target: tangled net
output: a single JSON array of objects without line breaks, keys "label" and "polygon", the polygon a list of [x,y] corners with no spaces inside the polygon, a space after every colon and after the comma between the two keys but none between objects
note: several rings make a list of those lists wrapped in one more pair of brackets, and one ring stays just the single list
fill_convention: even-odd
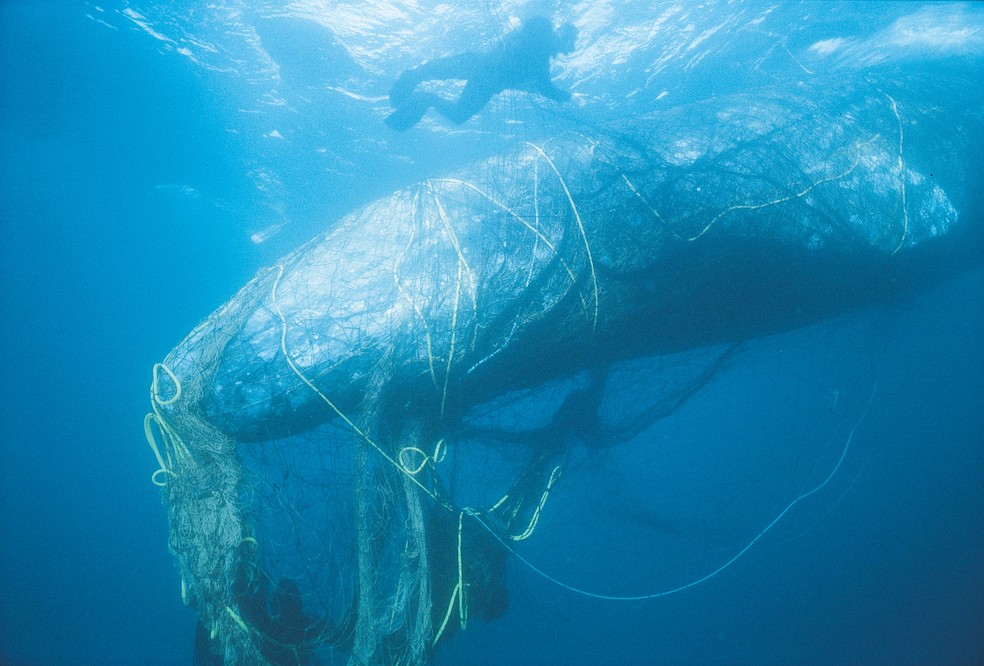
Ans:
[{"label": "tangled net", "polygon": [[[162,487],[185,600],[199,610],[206,648],[231,664],[311,663],[344,654],[355,664],[422,664],[443,639],[475,617],[494,620],[507,608],[505,545],[529,538],[562,474],[564,455],[576,441],[614,447],[675,410],[734,359],[742,339],[818,319],[878,296],[883,279],[905,270],[923,242],[956,224],[956,209],[938,185],[909,177],[901,114],[920,112],[870,84],[861,93],[742,96],[652,116],[591,133],[567,131],[540,142],[521,142],[512,150],[444,178],[431,179],[366,206],[253,279],[154,368],[146,430],[160,466],[153,479]],[[615,424],[602,415],[613,371],[624,360],[719,344]],[[510,482],[498,485],[462,473],[475,450],[512,470]],[[534,426],[510,410],[511,395],[544,387]],[[861,221],[847,211],[878,211]]]}]

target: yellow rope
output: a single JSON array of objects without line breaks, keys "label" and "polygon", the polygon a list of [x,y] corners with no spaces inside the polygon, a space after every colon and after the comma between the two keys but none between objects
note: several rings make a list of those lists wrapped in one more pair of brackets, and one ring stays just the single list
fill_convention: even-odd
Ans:
[{"label": "yellow rope", "polygon": [[827,475],[819,484],[797,496],[783,509],[742,548],[728,560],[710,572],[700,577],[670,589],[641,595],[610,595],[597,593],[570,585],[550,575],[535,565],[515,550],[489,525],[477,514],[470,514],[488,533],[529,569],[543,578],[574,593],[593,598],[615,601],[639,601],[660,598],[692,588],[709,580],[727,569],[742,557],[798,504],[825,488],[837,474],[847,456],[855,434],[865,420],[874,400],[878,385],[876,380],[873,385],[866,405],[860,416],[849,432],[838,459]]},{"label": "yellow rope", "polygon": [[550,492],[557,479],[559,479],[561,470],[560,466],[556,466],[551,474],[546,487],[543,493],[527,527],[523,532],[517,535],[511,535],[510,538],[515,541],[520,541],[529,538],[533,533],[537,525],[542,510],[548,498]]},{"label": "yellow rope", "polygon": [[[457,333],[457,325],[460,303],[462,276],[463,272],[467,274],[471,287],[471,298],[473,312],[477,313],[477,289],[475,277],[465,257],[456,234],[444,207],[432,186],[428,183],[440,217],[457,255],[458,262],[450,332],[450,341],[441,398],[440,413],[443,417],[445,409],[448,389],[455,350]],[[474,317],[473,342],[477,339],[478,331],[477,317]]]},{"label": "yellow rope", "polygon": [[412,308],[423,326],[429,370],[434,386],[438,387],[438,381],[434,363],[431,333],[427,319],[417,303],[409,294],[403,284],[400,274],[400,270],[404,258],[413,244],[416,234],[416,214],[418,197],[414,196],[411,212],[411,223],[406,246],[396,259],[393,266],[393,275],[394,283],[400,293]]},{"label": "yellow rope", "polygon": [[696,241],[708,232],[716,223],[721,218],[728,213],[739,210],[757,210],[776,205],[782,204],[804,196],[821,185],[847,177],[857,168],[861,160],[860,148],[877,139],[880,135],[876,135],[866,141],[857,144],[858,153],[852,165],[842,173],[818,180],[797,193],[759,204],[741,204],[728,207],[714,216],[698,234],[684,239],[689,242]]},{"label": "yellow rope", "polygon": [[511,217],[520,223],[535,235],[539,240],[543,242],[559,261],[572,283],[576,283],[576,277],[573,271],[563,258],[559,254],[556,248],[544,234],[535,226],[530,223],[509,206],[469,182],[458,179],[439,179],[430,182],[445,182],[451,184],[455,184],[470,189],[504,211]]},{"label": "yellow rope", "polygon": [[460,296],[462,276],[462,264],[459,263],[455,283],[455,288],[452,317],[450,325],[450,337],[448,355],[445,371],[440,408],[439,413],[443,419],[445,411],[448,389],[455,352],[457,323],[460,303]]},{"label": "yellow rope", "polygon": [[447,452],[447,445],[444,439],[440,438],[436,444],[434,453],[432,457],[434,463],[439,464],[445,459]]},{"label": "yellow rope", "polygon": [[144,419],[144,427],[145,437],[157,460],[159,467],[151,476],[152,484],[162,487],[166,484],[166,479],[159,478],[159,476],[173,474],[169,464],[165,460],[162,454],[156,438],[153,432],[153,426],[156,422],[160,428],[160,425],[154,413],[147,413]]},{"label": "yellow rope", "polygon": [[469,265],[449,217],[440,199],[434,190],[431,182],[427,182],[429,186],[440,216],[456,253],[460,267],[462,267],[467,274],[471,287],[471,298],[473,310],[477,310],[477,282],[473,271]]},{"label": "yellow rope", "polygon": [[[182,385],[176,375],[164,363],[158,363],[153,366],[150,392],[152,412],[145,415],[144,422],[144,431],[145,437],[157,460],[159,467],[151,476],[152,483],[160,488],[167,484],[166,476],[177,476],[176,468],[179,464],[194,463],[192,455],[175,429],[161,412],[161,407],[176,403],[182,397]],[[167,375],[175,387],[173,396],[167,399],[162,399],[160,391],[160,372]],[[159,444],[154,433],[154,426],[156,426],[161,435],[162,440]]]},{"label": "yellow rope", "polygon": [[543,157],[556,175],[568,201],[584,246],[589,267],[594,299],[593,326],[597,325],[600,307],[599,287],[591,249],[580,213],[565,180],[555,164],[542,148],[532,143],[527,143]]},{"label": "yellow rope", "polygon": [[500,507],[509,497],[509,494],[506,494],[491,507],[490,506],[489,512],[494,511]]},{"label": "yellow rope", "polygon": [[903,157],[903,142],[904,138],[902,121],[898,109],[896,102],[891,96],[883,92],[888,99],[898,124],[899,131],[898,158],[897,162],[899,173],[899,184],[901,196],[901,205],[903,217],[903,230],[898,244],[892,253],[894,255],[901,249],[907,238],[908,230],[907,193],[905,179],[905,169]]},{"label": "yellow rope", "polygon": [[[154,402],[159,405],[165,406],[175,403],[181,398],[182,392],[182,384],[174,373],[164,363],[158,363],[153,366],[152,373],[151,396]],[[172,398],[165,400],[161,400],[159,389],[159,379],[161,370],[166,374],[175,386],[175,392]]]},{"label": "yellow rope", "polygon": [[242,619],[230,606],[225,606],[225,609],[234,621],[241,627],[243,631],[249,634],[250,630],[246,623]]},{"label": "yellow rope", "polygon": [[277,290],[286,268],[279,264],[275,267],[279,272],[271,289],[272,307],[281,322],[281,334],[280,347],[287,365],[298,378],[324,402],[357,436],[374,449],[388,462],[405,475],[414,484],[443,507],[450,511],[454,510],[439,498],[379,445],[371,438],[306,377],[293,360],[287,349],[286,341],[287,327],[286,319],[280,308],[277,297]]},{"label": "yellow rope", "polygon": [[467,625],[467,605],[465,601],[466,587],[464,583],[463,574],[462,539],[462,521],[465,510],[459,513],[457,543],[457,557],[458,579],[457,586],[459,589],[459,625],[462,630],[466,629]]},{"label": "yellow rope", "polygon": [[[434,466],[441,463],[446,455],[447,447],[443,438],[436,443],[433,455],[428,455],[424,450],[414,446],[409,446],[401,448],[398,454],[398,460],[404,471],[413,476],[417,474],[429,465]],[[415,454],[420,456],[420,463],[415,466],[411,465],[407,458],[407,454]]]},{"label": "yellow rope", "polygon": [[628,178],[625,174],[622,174],[622,179],[632,192],[649,210],[658,221],[662,222],[663,218],[658,212]]},{"label": "yellow rope", "polygon": [[445,631],[456,601],[458,598],[460,590],[460,585],[456,585],[452,593],[451,599],[442,623],[432,642],[432,646],[436,645]]},{"label": "yellow rope", "polygon": [[[416,475],[425,468],[429,460],[427,454],[418,447],[403,447],[398,454],[398,459],[401,466],[404,471],[411,475]],[[405,455],[413,453],[421,456],[419,464],[413,467]]]},{"label": "yellow rope", "polygon": [[475,515],[472,511],[466,508],[459,512],[458,521],[457,544],[457,560],[458,580],[452,591],[451,598],[442,623],[432,642],[432,646],[437,644],[444,632],[448,623],[456,601],[458,606],[459,614],[459,626],[464,631],[467,626],[467,606],[465,602],[465,587],[463,577],[462,540],[463,518],[466,512],[470,515]]}]

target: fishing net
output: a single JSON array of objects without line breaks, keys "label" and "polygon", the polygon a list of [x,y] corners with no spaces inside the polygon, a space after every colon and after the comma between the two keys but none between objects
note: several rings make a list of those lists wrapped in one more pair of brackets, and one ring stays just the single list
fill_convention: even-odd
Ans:
[{"label": "fishing net", "polygon": [[[679,409],[739,356],[741,340],[826,317],[880,295],[878,289],[855,289],[896,275],[927,238],[945,235],[958,216],[938,182],[911,178],[901,116],[924,112],[871,84],[859,93],[846,84],[838,93],[736,96],[599,129],[568,130],[526,142],[448,176],[433,178],[367,205],[256,277],[197,328],[154,370],[146,432],[155,452],[185,599],[199,611],[208,649],[229,663],[281,664],[349,659],[354,664],[423,663],[444,638],[476,618],[495,620],[509,604],[504,579],[509,545],[531,538],[576,444],[610,451]],[[668,358],[664,364],[629,366],[636,359]]]}]

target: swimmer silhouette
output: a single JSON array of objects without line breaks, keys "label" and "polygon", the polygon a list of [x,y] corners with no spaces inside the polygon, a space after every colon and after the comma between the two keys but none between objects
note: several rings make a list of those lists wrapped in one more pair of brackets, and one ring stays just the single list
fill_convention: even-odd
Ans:
[{"label": "swimmer silhouette", "polygon": [[[554,55],[570,53],[574,48],[578,32],[572,24],[565,24],[555,29],[548,19],[537,17],[524,22],[519,28],[507,34],[486,53],[469,52],[433,60],[403,72],[391,88],[389,96],[395,111],[384,120],[393,129],[404,131],[415,125],[431,107],[453,123],[460,124],[478,113],[494,95],[508,89],[529,91],[560,102],[570,99],[570,93],[555,86],[550,77],[550,60]],[[421,82],[464,78],[466,84],[458,99],[451,101],[432,93],[415,91]]]}]

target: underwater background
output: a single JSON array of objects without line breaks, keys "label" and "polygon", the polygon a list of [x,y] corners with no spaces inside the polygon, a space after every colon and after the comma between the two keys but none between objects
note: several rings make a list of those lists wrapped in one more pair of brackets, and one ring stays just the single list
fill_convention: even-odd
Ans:
[{"label": "underwater background", "polygon": [[[0,664],[192,664],[196,615],[183,605],[158,488],[149,480],[157,465],[142,433],[152,366],[255,273],[355,208],[410,183],[500,150],[545,113],[562,114],[564,108],[506,96],[463,128],[451,130],[436,117],[404,135],[385,127],[386,92],[398,73],[434,54],[472,49],[467,34],[497,35],[518,14],[540,13],[579,24],[579,51],[553,65],[557,85],[573,90],[578,111],[598,122],[810,76],[819,71],[907,62],[915,69],[984,66],[984,8],[973,3],[859,2],[690,2],[477,3],[462,9],[437,3],[49,2],[8,0],[0,4],[0,301],[3,315],[0,373]],[[639,602],[586,598],[549,581],[515,558],[508,559],[509,610],[495,622],[474,621],[435,652],[435,664],[788,663],[974,664],[984,661],[984,275],[981,267],[886,305],[753,342],[743,357],[643,442],[610,451],[563,481],[522,557],[571,586],[622,596],[645,595],[686,584],[728,562],[800,494],[825,478],[849,440],[850,446],[831,483],[795,507],[732,565],[705,582],[667,597]]]}]

